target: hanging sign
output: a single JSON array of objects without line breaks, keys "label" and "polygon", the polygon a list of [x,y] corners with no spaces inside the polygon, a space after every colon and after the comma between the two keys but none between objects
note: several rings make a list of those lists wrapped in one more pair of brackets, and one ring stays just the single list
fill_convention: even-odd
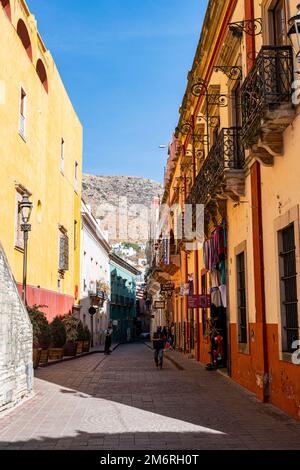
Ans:
[{"label": "hanging sign", "polygon": [[189,295],[187,300],[188,302],[188,308],[192,309],[203,308],[210,308],[211,306],[211,296],[208,294],[204,294],[202,295]]},{"label": "hanging sign", "polygon": [[89,309],[89,313],[92,317],[93,316],[95,315],[97,311],[95,307],[91,306]]},{"label": "hanging sign", "polygon": [[165,301],[155,301],[154,304],[154,308],[157,309],[165,309]]},{"label": "hanging sign", "polygon": [[173,282],[169,281],[169,282],[162,284],[161,285],[161,292],[165,292],[172,291],[174,290],[175,286]]}]

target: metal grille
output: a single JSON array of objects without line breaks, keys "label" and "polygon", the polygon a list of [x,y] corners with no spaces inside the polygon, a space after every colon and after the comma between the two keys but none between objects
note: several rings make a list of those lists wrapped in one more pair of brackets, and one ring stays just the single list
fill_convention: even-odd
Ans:
[{"label": "metal grille", "polygon": [[[202,309],[202,333],[204,337],[206,330],[207,313],[206,309]],[[207,293],[206,282],[206,276],[204,273],[201,277],[201,292],[202,294],[206,294]]]},{"label": "metal grille", "polygon": [[243,252],[237,255],[237,282],[238,304],[238,313],[239,343],[243,343],[243,344],[247,343],[247,316],[246,293],[246,288],[245,265],[245,253]]},{"label": "metal grille", "polygon": [[291,102],[293,77],[293,54],[291,46],[263,46],[256,59],[255,64],[244,82],[242,89],[243,134],[243,141],[247,149],[256,143],[258,133],[259,133],[264,112],[269,109],[276,109],[283,103]]},{"label": "metal grille", "polygon": [[298,323],[298,310],[297,287],[296,257],[295,244],[294,223],[292,224],[281,231],[281,243],[282,251],[280,252],[281,264],[281,278],[283,298],[282,299],[282,306],[284,317],[285,342],[284,346],[285,352],[293,352],[292,343],[299,338]]},{"label": "metal grille", "polygon": [[63,233],[60,232],[59,249],[59,270],[62,271],[68,271],[69,269],[69,240],[67,234]]}]

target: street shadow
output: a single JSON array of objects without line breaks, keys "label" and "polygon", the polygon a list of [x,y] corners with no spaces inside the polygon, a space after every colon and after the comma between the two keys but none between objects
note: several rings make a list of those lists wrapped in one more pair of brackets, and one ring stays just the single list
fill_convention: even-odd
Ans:
[{"label": "street shadow", "polygon": [[[195,381],[195,370],[178,370],[171,362],[166,361],[162,372],[154,367],[152,354],[145,354],[139,345],[131,345],[128,359],[126,346],[119,348],[117,354],[110,357],[109,362],[99,358],[99,363],[95,364],[95,356],[38,370],[36,374],[37,402],[33,407],[37,416],[33,417],[21,407],[18,412],[13,412],[15,432],[8,424],[7,431],[0,433],[0,449],[87,449],[152,450],[182,449],[186,450],[223,449],[300,449],[300,425],[282,420],[279,413],[269,416],[264,406],[250,399],[248,395],[219,375],[199,371],[199,378]],[[276,447],[276,436],[282,435],[288,431],[289,436],[280,447]],[[44,398],[52,395],[52,406],[44,410]],[[18,420],[26,430],[18,434]]]},{"label": "street shadow", "polygon": [[[186,433],[184,436],[179,434],[171,435],[167,433],[140,433],[136,434],[128,433],[117,434],[89,433],[78,430],[76,434],[59,438],[42,436],[37,439],[19,440],[12,442],[0,441],[0,450],[14,451],[19,450],[83,450],[87,451],[96,450],[100,451],[119,450],[129,451],[134,450],[154,450],[158,451],[165,450],[199,450],[203,449],[212,450],[227,448],[222,445],[222,440],[212,442],[203,437],[201,438],[193,433]],[[245,449],[245,447],[236,445],[236,449]]]}]

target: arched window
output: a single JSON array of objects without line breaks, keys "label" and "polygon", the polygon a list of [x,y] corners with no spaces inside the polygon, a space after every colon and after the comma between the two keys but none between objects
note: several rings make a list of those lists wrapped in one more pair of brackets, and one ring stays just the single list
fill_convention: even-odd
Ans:
[{"label": "arched window", "polygon": [[9,19],[11,20],[11,12],[10,1],[8,0],[0,0],[0,2]]},{"label": "arched window", "polygon": [[46,70],[44,65],[41,59],[38,59],[36,66],[36,70],[41,82],[45,89],[48,94],[48,82]]},{"label": "arched window", "polygon": [[25,24],[23,20],[20,19],[18,22],[17,29],[17,33],[20,38],[30,60],[32,61],[32,48],[30,39],[28,31]]}]

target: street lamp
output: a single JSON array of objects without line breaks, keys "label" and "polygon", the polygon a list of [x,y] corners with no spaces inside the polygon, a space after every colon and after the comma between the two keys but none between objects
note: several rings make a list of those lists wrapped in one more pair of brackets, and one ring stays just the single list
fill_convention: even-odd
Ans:
[{"label": "street lamp", "polygon": [[289,23],[289,28],[288,35],[291,42],[296,53],[296,58],[297,56],[299,63],[300,61],[300,4],[298,4],[297,7],[298,11],[296,16],[290,18]]},{"label": "street lamp", "polygon": [[22,199],[19,203],[19,213],[21,213],[22,222],[21,227],[21,231],[23,232],[24,242],[23,270],[23,279],[22,296],[24,304],[27,305],[26,291],[27,271],[27,254],[28,234],[31,230],[31,226],[29,223],[30,217],[32,210],[33,205],[29,198],[28,194],[24,193]]}]

